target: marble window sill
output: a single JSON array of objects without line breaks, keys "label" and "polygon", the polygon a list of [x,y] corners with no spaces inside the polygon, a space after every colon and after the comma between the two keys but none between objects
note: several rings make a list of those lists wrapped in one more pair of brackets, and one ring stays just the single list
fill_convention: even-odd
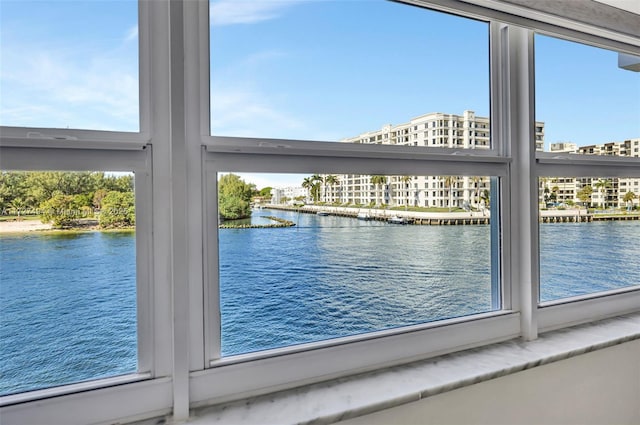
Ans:
[{"label": "marble window sill", "polygon": [[327,424],[364,415],[419,400],[431,396],[597,350],[640,339],[640,312],[610,319],[549,332],[541,335],[536,341],[527,342],[517,339],[450,354],[413,363],[239,401],[198,409],[193,412],[188,424]]}]

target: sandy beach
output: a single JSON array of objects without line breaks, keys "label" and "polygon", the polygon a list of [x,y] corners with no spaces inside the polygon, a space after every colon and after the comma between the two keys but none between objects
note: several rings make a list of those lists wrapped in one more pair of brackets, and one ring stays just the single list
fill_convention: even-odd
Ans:
[{"label": "sandy beach", "polygon": [[37,220],[27,220],[23,221],[0,221],[0,233],[22,233],[26,232],[48,230],[52,229],[52,225],[43,223]]}]

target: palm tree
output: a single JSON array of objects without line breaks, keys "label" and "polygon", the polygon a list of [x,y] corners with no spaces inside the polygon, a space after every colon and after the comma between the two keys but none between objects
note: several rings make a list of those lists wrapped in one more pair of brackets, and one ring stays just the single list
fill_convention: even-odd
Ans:
[{"label": "palm tree", "polygon": [[305,177],[302,183],[302,187],[306,189],[309,193],[309,197],[312,197],[313,193],[312,194],[312,189],[314,185],[314,181],[313,181],[312,177]]},{"label": "palm tree", "polygon": [[312,196],[314,200],[314,202],[316,202],[320,199],[320,195],[322,191],[323,185],[324,180],[322,176],[318,174],[313,174],[311,177],[313,184],[311,191],[312,191]]},{"label": "palm tree", "polygon": [[413,180],[413,178],[414,177],[405,175],[400,177],[399,181],[403,183],[404,189],[406,189],[406,195],[405,210],[408,206],[409,202],[409,188],[407,184]]},{"label": "palm tree", "polygon": [[626,192],[623,198],[623,201],[627,203],[627,210],[629,210],[630,211],[633,207],[633,201],[636,197],[636,196],[633,192],[629,191],[627,192]]},{"label": "palm tree", "polygon": [[549,199],[549,195],[550,191],[548,185],[549,178],[545,177],[540,177],[540,187],[542,190],[542,194],[543,194],[541,198],[544,203],[545,208],[547,203]]},{"label": "palm tree", "polygon": [[491,206],[490,205],[490,191],[486,189],[482,191],[481,200],[485,202],[485,207]]},{"label": "palm tree", "polygon": [[482,180],[482,178],[478,176],[473,176],[471,179],[476,189],[475,201],[476,205],[476,209],[479,209],[480,199],[480,184]]},{"label": "palm tree", "polygon": [[602,199],[601,205],[603,209],[606,207],[605,196],[607,187],[608,188],[612,188],[611,181],[608,179],[605,180],[599,179],[594,185],[597,190],[601,193]]},{"label": "palm tree", "polygon": [[[381,192],[381,187],[387,183],[387,177],[382,175],[372,175],[370,178],[370,182],[375,185]],[[376,203],[379,204],[378,201],[378,191],[376,191]]]},{"label": "palm tree", "polygon": [[21,210],[26,206],[26,202],[21,198],[20,197],[16,197],[11,201],[10,205],[17,213],[17,220],[21,222]]},{"label": "palm tree", "polygon": [[337,176],[333,175],[328,175],[324,177],[324,184],[330,186],[331,190],[331,201],[333,201],[334,195],[333,186],[339,183],[339,180]]},{"label": "palm tree", "polygon": [[455,185],[457,178],[456,176],[445,176],[444,179],[444,185],[448,190],[448,204],[449,212],[451,212],[452,208],[452,187]]}]

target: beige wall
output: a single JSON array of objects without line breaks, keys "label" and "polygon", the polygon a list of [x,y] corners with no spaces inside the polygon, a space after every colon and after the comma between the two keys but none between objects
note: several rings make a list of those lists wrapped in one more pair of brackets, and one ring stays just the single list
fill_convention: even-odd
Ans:
[{"label": "beige wall", "polygon": [[419,401],[339,423],[343,425],[467,424],[506,424],[513,425],[524,424],[541,425],[548,424],[613,425],[640,425],[640,341],[635,341],[583,355],[438,395]]}]

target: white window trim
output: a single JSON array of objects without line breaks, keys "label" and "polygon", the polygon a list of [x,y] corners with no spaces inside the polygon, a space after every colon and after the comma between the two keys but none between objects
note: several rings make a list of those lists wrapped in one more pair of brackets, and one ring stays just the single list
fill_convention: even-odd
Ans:
[{"label": "white window trim", "polygon": [[151,123],[152,110],[151,91],[151,49],[150,0],[141,0],[138,5],[138,51],[139,61],[138,82],[139,104],[139,132],[109,131],[86,129],[68,129],[37,127],[0,126],[0,147],[64,148],[111,149],[140,149],[150,141],[152,132]]},{"label": "white window trim", "polygon": [[519,334],[520,317],[517,313],[499,311],[432,323],[431,327],[422,325],[323,342],[286,348],[255,355],[240,356],[234,359],[212,362],[212,367],[202,371],[192,372],[190,388],[192,406],[196,406],[222,402],[262,394],[413,361],[451,352],[514,338]]},{"label": "white window trim", "polygon": [[136,246],[138,369],[135,373],[0,397],[0,417],[8,423],[82,423],[111,422],[124,418],[131,420],[146,418],[175,410],[175,375],[172,371],[171,334],[173,318],[165,312],[172,311],[171,282],[167,272],[168,262],[160,260],[171,257],[171,238],[167,236],[166,225],[171,208],[170,197],[165,188],[171,180],[168,163],[171,156],[169,129],[169,54],[169,17],[168,2],[153,2],[145,0],[139,2],[139,48],[140,132],[114,132],[74,129],[0,127],[0,169],[6,170],[115,171],[134,171],[136,175]]},{"label": "white window trim", "polygon": [[35,171],[42,170],[65,171],[119,171],[135,173],[136,226],[136,267],[137,355],[137,372],[108,378],[76,383],[23,393],[0,397],[3,418],[13,412],[21,412],[24,405],[31,401],[39,403],[44,399],[72,397],[74,393],[100,389],[106,387],[116,387],[135,382],[153,379],[153,319],[150,314],[153,302],[151,245],[151,189],[152,185],[151,172],[151,146],[136,151],[124,150],[68,149],[0,147],[0,169],[14,171]]},{"label": "white window trim", "polygon": [[[361,370],[405,362],[409,359],[423,358],[473,345],[476,337],[486,341],[512,338],[522,320],[519,314],[510,312],[510,308],[518,308],[517,289],[513,289],[509,257],[501,254],[499,263],[492,266],[501,279],[503,310],[478,316],[490,316],[491,322],[478,320],[485,325],[476,328],[474,316],[455,319],[460,324],[444,327],[457,337],[442,339],[444,321],[286,348],[227,359],[219,359],[220,323],[219,308],[217,238],[217,206],[215,197],[206,196],[208,223],[204,234],[210,235],[204,246],[207,258],[205,265],[205,342],[206,359],[211,359],[210,369],[192,373],[198,384],[192,388],[192,401],[206,402],[225,400],[325,379],[329,376],[341,376]],[[511,125],[503,123],[502,129],[492,119],[492,150],[415,148],[406,146],[369,145],[296,140],[203,136],[203,193],[217,193],[217,172],[338,173],[405,175],[483,175],[500,177],[500,224],[503,237],[511,232],[510,172],[511,159],[508,155]],[[489,61],[493,70],[499,68],[498,59],[511,54],[508,50],[508,33],[497,24],[488,24],[488,37],[491,44]],[[491,85],[492,112],[510,110],[512,90],[491,72]],[[341,362],[331,355],[333,351],[358,361],[359,369],[337,367]],[[502,242],[502,251],[509,247],[510,237],[492,243],[497,247]],[[219,387],[222,373],[225,381],[238,384]],[[208,61],[201,61],[201,73],[208,72]],[[275,367],[281,361],[275,359],[285,359],[286,367]],[[202,37],[208,37],[208,24],[205,31],[201,30]],[[380,359],[376,353],[387,353],[386,359]],[[404,348],[398,352],[391,354],[398,345]],[[208,103],[200,102],[201,107],[208,108]],[[414,329],[415,333],[407,334],[407,329]],[[314,364],[312,371],[304,365]],[[255,376],[261,376],[259,385]],[[503,68],[504,73],[512,72]]]},{"label": "white window trim", "polygon": [[[72,157],[83,149],[81,169],[102,169],[98,164],[114,152],[140,150],[147,144],[153,145],[153,159],[146,169],[151,191],[144,196],[151,236],[145,241],[149,254],[149,305],[139,307],[152,328],[144,345],[150,345],[147,374],[98,381],[67,387],[69,394],[51,392],[35,401],[24,400],[0,408],[3,421],[29,423],[85,423],[136,420],[173,411],[174,421],[187,419],[189,407],[267,392],[404,361],[485,344],[517,335],[533,340],[541,331],[640,310],[640,290],[632,288],[538,305],[537,176],[549,173],[592,175],[596,164],[605,176],[638,175],[636,165],[626,160],[603,163],[604,159],[547,158],[534,152],[533,31],[638,55],[640,51],[640,39],[517,7],[506,10],[503,3],[490,0],[412,0],[402,1],[485,21],[491,20],[491,114],[493,151],[448,151],[424,150],[423,154],[407,149],[337,147],[345,144],[299,145],[314,142],[210,137],[209,132],[209,6],[207,1],[140,1],[140,133],[126,133],[79,130],[0,127],[0,163],[28,169],[30,162],[15,148],[27,148],[40,159],[57,157],[46,168],[77,169]],[[290,159],[303,157],[330,167],[331,159],[342,161],[341,169],[371,170],[379,165],[381,170],[422,170],[418,164],[432,163],[438,167],[451,166],[465,175],[471,169],[506,172],[501,190],[503,251],[509,253],[502,266],[504,311],[405,329],[400,334],[384,331],[380,335],[287,348],[255,357],[209,362],[214,356],[202,335],[215,336],[210,315],[217,298],[208,284],[210,278],[205,263],[216,268],[216,262],[206,262],[214,254],[210,248],[216,246],[206,220],[216,209],[205,196],[208,182],[215,181],[208,161],[228,160],[232,171],[246,163],[247,155],[270,159],[248,171],[280,171],[293,169]],[[360,363],[359,351],[371,351],[372,346],[382,349],[381,356],[366,365]],[[318,359],[326,376],[309,375],[309,359]],[[293,364],[300,366],[300,376],[277,377],[279,371]],[[352,368],[332,369],[330,365],[346,358]],[[123,162],[108,163],[108,170],[129,169]],[[410,342],[410,354],[400,354],[397,349]],[[223,389],[230,381],[234,386],[229,392]]]}]

